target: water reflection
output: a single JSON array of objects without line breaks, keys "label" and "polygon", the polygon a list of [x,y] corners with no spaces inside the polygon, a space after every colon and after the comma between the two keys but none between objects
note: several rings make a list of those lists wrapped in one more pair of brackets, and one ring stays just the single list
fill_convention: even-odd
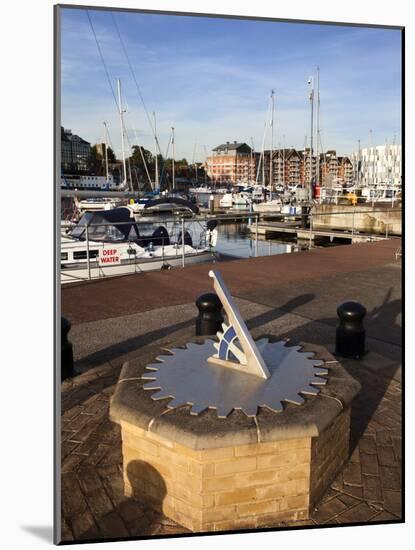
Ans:
[{"label": "water reflection", "polygon": [[240,258],[246,258],[258,256],[265,256],[289,253],[299,248],[295,243],[284,243],[274,240],[262,240],[260,239],[256,242],[255,236],[250,233],[246,223],[238,223],[236,224],[219,224],[217,228],[218,232],[218,237],[215,249],[219,253]]}]

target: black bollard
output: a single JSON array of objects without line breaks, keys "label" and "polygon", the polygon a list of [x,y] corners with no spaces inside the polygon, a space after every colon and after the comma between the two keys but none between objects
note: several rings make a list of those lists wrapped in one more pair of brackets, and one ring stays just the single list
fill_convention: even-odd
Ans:
[{"label": "black bollard", "polygon": [[74,375],[73,350],[72,343],[68,339],[68,334],[71,327],[71,323],[63,317],[61,317],[61,381],[65,380],[65,379]]},{"label": "black bollard", "polygon": [[222,304],[216,293],[207,293],[198,297],[196,301],[196,305],[199,311],[199,314],[196,320],[196,336],[213,335],[222,329],[221,325],[224,320],[222,314]]},{"label": "black bollard", "polygon": [[336,330],[336,338],[335,353],[344,357],[348,357],[358,359],[364,355],[365,351],[365,330],[363,324],[363,320],[366,314],[366,308],[360,303],[353,301],[348,301],[338,306],[337,311],[340,321],[340,323]]},{"label": "black bollard", "polygon": [[303,229],[307,228],[308,217],[309,211],[309,207],[302,205],[301,208],[301,226]]},{"label": "black bollard", "polygon": [[213,193],[209,198],[209,209],[211,214],[214,214],[215,208],[215,199]]}]

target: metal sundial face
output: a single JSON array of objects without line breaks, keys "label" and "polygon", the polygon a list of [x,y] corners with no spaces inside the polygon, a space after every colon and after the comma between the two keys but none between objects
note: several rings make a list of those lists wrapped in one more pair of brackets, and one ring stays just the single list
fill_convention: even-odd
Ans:
[{"label": "metal sundial face", "polygon": [[214,286],[227,316],[228,324],[222,323],[223,332],[217,332],[219,341],[207,340],[201,345],[190,343],[185,349],[176,348],[169,350],[171,354],[158,357],[159,362],[146,367],[150,372],[141,377],[148,382],[142,387],[146,390],[159,390],[151,396],[153,400],[172,398],[166,407],[173,409],[183,405],[191,405],[191,414],[196,415],[209,408],[216,409],[219,418],[225,418],[235,409],[241,409],[248,417],[255,417],[259,407],[265,407],[276,412],[283,411],[282,401],[301,405],[305,400],[299,393],[315,395],[320,391],[317,386],[325,384],[326,380],[320,377],[327,374],[327,369],[320,368],[323,362],[312,358],[315,354],[308,352],[301,352],[299,346],[286,346],[285,342],[270,343],[268,339],[254,341],[219,272],[210,270],[209,275],[214,281]]},{"label": "metal sundial face", "polygon": [[219,418],[225,418],[235,409],[240,409],[249,417],[255,417],[259,407],[265,407],[275,412],[283,411],[282,401],[301,405],[305,400],[300,394],[316,395],[319,391],[318,385],[324,385],[326,380],[320,377],[328,374],[327,368],[319,368],[324,362],[311,358],[315,355],[310,352],[301,352],[299,346],[288,346],[283,342],[272,343],[265,339],[257,341],[256,345],[270,373],[270,377],[266,379],[242,372],[235,372],[237,367],[231,369],[214,364],[208,360],[216,351],[215,341],[209,339],[202,344],[189,343],[185,349],[175,348],[169,350],[173,355],[164,355],[157,358],[161,362],[146,366],[149,371],[141,377],[148,382],[143,386],[145,390],[159,390],[150,397],[156,400],[172,397],[171,401],[167,404],[167,408],[173,409],[183,405],[191,405],[191,414],[196,415],[209,408],[216,409]]}]

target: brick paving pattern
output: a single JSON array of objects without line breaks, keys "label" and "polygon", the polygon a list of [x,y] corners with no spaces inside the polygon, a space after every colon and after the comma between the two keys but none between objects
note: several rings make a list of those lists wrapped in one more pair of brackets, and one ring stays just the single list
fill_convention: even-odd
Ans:
[{"label": "brick paving pattern", "polygon": [[[124,496],[123,487],[120,429],[108,418],[109,402],[119,375],[119,368],[108,363],[62,383],[62,541],[112,538],[134,536],[172,535],[189,532],[162,515],[145,508],[133,499]],[[355,523],[377,521],[398,521],[401,517],[401,392],[400,383],[381,374],[372,372],[350,362],[346,368],[362,383],[362,390],[355,402],[352,413],[350,460],[307,521],[270,525],[274,527]],[[376,409],[372,410],[372,403],[377,403]]]},{"label": "brick paving pattern", "polygon": [[[395,240],[316,250],[301,254],[290,254],[224,263],[219,267],[232,293],[243,300],[251,331],[269,330],[274,334],[327,347],[333,344],[336,306],[342,301],[354,297],[369,306],[366,321],[369,353],[359,361],[342,361],[343,366],[361,383],[363,389],[352,405],[350,452],[348,463],[332,484],[308,520],[268,526],[273,527],[399,521],[401,517],[401,392],[400,378],[401,344],[400,264],[396,261],[394,253],[401,241]],[[71,322],[77,370],[87,371],[62,384],[62,541],[180,534],[187,530],[160,514],[150,511],[131,498],[124,496],[123,484],[120,428],[109,420],[109,403],[117,382],[122,362],[137,354],[150,356],[163,345],[170,346],[193,331],[195,297],[210,288],[207,278],[207,265],[171,272],[147,273],[120,279],[111,279],[80,285],[70,285],[62,288],[62,312]]]}]

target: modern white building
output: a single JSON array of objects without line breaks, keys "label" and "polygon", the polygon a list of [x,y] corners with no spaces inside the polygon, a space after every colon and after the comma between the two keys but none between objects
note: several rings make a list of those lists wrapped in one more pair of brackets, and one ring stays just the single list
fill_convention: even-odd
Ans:
[{"label": "modern white building", "polygon": [[350,157],[353,164],[354,174],[354,178],[356,182],[363,186],[380,184],[395,185],[401,185],[402,171],[402,166],[401,145],[382,145],[373,147],[360,149],[360,153],[355,151]]}]

